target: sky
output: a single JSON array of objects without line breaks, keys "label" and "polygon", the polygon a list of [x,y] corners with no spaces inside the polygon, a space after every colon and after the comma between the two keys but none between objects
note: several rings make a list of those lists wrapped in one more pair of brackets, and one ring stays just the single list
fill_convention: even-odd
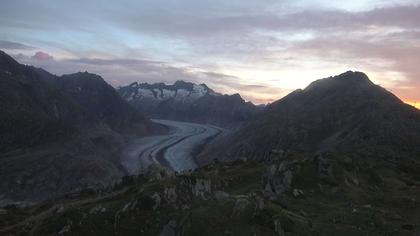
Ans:
[{"label": "sky", "polygon": [[130,0],[114,1],[92,0],[42,0],[1,0],[0,5],[0,49],[8,53],[21,63],[35,65],[58,75],[83,71],[87,71],[98,74],[115,87],[127,85],[133,82],[164,82],[171,83],[177,80],[205,83],[216,91],[230,94],[239,93],[247,100],[258,104],[272,102],[286,95],[293,90],[307,86],[311,81],[339,74],[349,70],[365,72],[373,82],[386,88],[408,103],[420,107],[420,0],[228,0]]}]

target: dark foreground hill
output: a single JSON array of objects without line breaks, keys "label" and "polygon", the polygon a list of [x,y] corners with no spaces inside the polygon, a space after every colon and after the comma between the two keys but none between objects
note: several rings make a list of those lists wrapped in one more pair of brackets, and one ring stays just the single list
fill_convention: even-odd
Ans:
[{"label": "dark foreground hill", "polygon": [[[159,131],[160,128],[133,109],[118,95],[116,91],[99,76],[87,73],[79,73],[57,77],[41,69],[19,64],[5,53],[0,51],[0,176],[0,201],[15,200],[33,200],[42,199],[69,191],[76,188],[95,184],[104,185],[120,179],[124,173],[119,166],[119,150],[124,143],[126,134],[146,135]],[[133,131],[127,134],[127,130]]]},{"label": "dark foreground hill", "polygon": [[248,123],[237,132],[227,137],[208,149],[199,160],[204,163],[212,158],[218,158],[224,160],[231,160],[243,157],[262,160],[267,157],[272,150],[291,150],[312,153],[334,152],[355,157],[370,158],[386,158],[391,161],[397,161],[420,158],[420,111],[404,103],[391,93],[379,86],[372,83],[365,74],[358,72],[347,72],[340,75],[316,81],[303,90],[297,90],[267,107],[266,111],[256,119]]},{"label": "dark foreground hill", "polygon": [[264,163],[251,161],[230,163],[218,163],[199,169],[194,172],[176,175],[158,167],[152,167],[146,175],[137,177],[126,177],[122,184],[112,189],[96,192],[89,189],[30,207],[22,207],[11,205],[0,209],[0,234],[11,235],[25,235],[30,233],[34,235],[204,235],[297,235],[301,236],[314,235],[374,235],[416,236],[420,234],[420,187],[420,165],[418,161],[406,165],[405,169],[387,166],[382,162],[377,162],[375,166],[367,162],[355,162],[345,156],[323,155],[304,155],[296,153],[271,154],[270,160]]}]

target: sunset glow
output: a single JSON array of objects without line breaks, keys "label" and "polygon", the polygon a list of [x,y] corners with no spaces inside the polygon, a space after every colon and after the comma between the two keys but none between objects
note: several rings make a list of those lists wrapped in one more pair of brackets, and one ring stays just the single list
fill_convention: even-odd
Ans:
[{"label": "sunset glow", "polygon": [[415,101],[420,101],[420,0],[386,1],[360,0],[334,2],[321,0],[301,1],[220,1],[158,1],[120,1],[109,4],[102,4],[98,1],[76,1],[60,2],[48,0],[44,1],[3,1],[0,5],[0,48],[22,63],[38,66],[57,74],[69,73],[86,70],[100,75],[114,86],[126,85],[134,81],[147,82],[172,82],[179,80],[204,83],[222,93],[239,93],[247,100],[257,103],[269,103],[282,97],[295,89],[307,86],[311,81],[339,74],[348,70],[363,71],[376,83],[388,89],[408,103],[420,107]]},{"label": "sunset glow", "polygon": [[406,103],[417,108],[418,109],[420,109],[420,101],[414,102],[409,101],[405,101],[405,103]]}]

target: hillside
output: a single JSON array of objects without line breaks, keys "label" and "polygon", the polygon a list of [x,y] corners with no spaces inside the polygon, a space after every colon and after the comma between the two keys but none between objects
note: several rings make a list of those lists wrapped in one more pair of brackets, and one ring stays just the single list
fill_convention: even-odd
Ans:
[{"label": "hillside", "polygon": [[58,77],[40,69],[20,64],[6,54],[0,51],[0,105],[1,109],[0,120],[0,176],[3,180],[0,184],[0,203],[17,200],[38,200],[62,194],[70,190],[91,185],[98,185],[103,186],[118,180],[125,174],[119,163],[119,150],[124,145],[126,135],[144,136],[162,131],[162,128],[141,115],[120,98],[114,89],[110,86],[99,76],[87,73],[79,73]]},{"label": "hillside", "polygon": [[322,153],[328,151],[332,151],[342,154],[350,154],[361,157],[387,158],[399,161],[403,158],[417,158],[420,153],[420,111],[404,103],[394,95],[383,88],[372,83],[365,74],[358,72],[347,72],[340,75],[316,81],[303,90],[297,90],[267,107],[266,111],[256,119],[247,123],[244,127],[237,132],[227,137],[208,149],[199,160],[204,163],[210,161],[214,156],[223,160],[230,160],[242,157],[260,159],[265,159],[273,149],[282,150],[292,150],[310,153]]},{"label": "hillside", "polygon": [[58,89],[68,96],[73,98],[85,111],[91,114],[95,119],[105,123],[114,130],[127,133],[128,132],[135,132],[138,134],[146,134],[153,130],[147,130],[153,127],[152,123],[141,114],[134,109],[126,102],[122,99],[113,87],[108,84],[98,75],[87,73],[79,73],[64,75],[59,78],[57,83]]},{"label": "hillside", "polygon": [[420,223],[419,177],[420,165],[419,161],[408,164],[405,170],[388,166],[386,162],[377,162],[373,165],[365,162],[352,162],[348,156],[320,155],[304,155],[297,153],[276,153],[271,156],[269,163],[253,162],[216,163],[191,173],[175,174],[154,165],[144,176],[125,178],[121,184],[113,188],[95,192],[89,189],[33,206],[25,207],[11,205],[0,209],[0,233],[16,235],[31,233],[37,235],[221,235],[378,235],[414,236],[420,233]]}]

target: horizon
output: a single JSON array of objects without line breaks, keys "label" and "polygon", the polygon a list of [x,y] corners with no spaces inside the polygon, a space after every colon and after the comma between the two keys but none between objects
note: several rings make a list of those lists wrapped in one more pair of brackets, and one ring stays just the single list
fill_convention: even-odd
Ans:
[{"label": "horizon", "polygon": [[[153,83],[146,81],[133,81],[127,84],[120,85],[118,86],[113,86],[111,83],[110,85],[116,89],[123,87],[125,87],[135,83],[140,84],[144,83],[145,84],[157,84],[162,83],[166,85],[173,85],[177,82],[179,81],[188,83],[192,83],[202,85],[204,85],[211,89],[216,93],[220,93],[220,91],[215,90],[211,87],[207,86],[207,84],[205,83],[195,83],[193,82],[180,79],[180,80],[173,81],[169,82],[161,81],[151,82]],[[262,106],[260,105],[266,106],[281,99],[296,90],[303,89],[304,89],[311,84],[310,83],[311,83],[320,79],[325,79],[331,77],[338,76],[349,71],[348,71],[335,75],[333,75],[328,77],[316,79],[312,81],[308,84],[301,88],[297,88],[291,91],[285,95],[283,96],[266,103],[254,103],[253,101],[244,99],[246,102],[250,102],[254,104],[256,106]],[[416,102],[409,102],[405,101],[400,98],[403,102],[414,107],[418,109],[420,109],[420,103]],[[86,71],[75,71],[74,73],[90,73],[92,72]],[[229,95],[238,94],[243,98],[241,94],[239,93],[233,93],[229,94],[225,93],[221,93],[224,94]],[[352,72],[359,72],[363,73],[365,72],[357,71],[351,71]],[[62,74],[58,76],[66,75],[70,75],[68,74]],[[95,74],[98,75],[103,78],[100,74]],[[38,67],[39,68],[45,70],[44,68]],[[369,79],[370,81],[369,75],[367,75]],[[30,66],[34,66],[32,65],[27,65]]]},{"label": "horizon", "polygon": [[272,0],[243,2],[205,1],[201,2],[189,1],[178,2],[170,1],[155,2],[144,0],[102,4],[96,1],[86,3],[82,1],[66,2],[45,1],[41,3],[28,1],[5,1],[0,4],[0,48],[21,63],[33,65],[58,75],[84,71],[98,74],[114,87],[127,85],[133,82],[170,83],[180,80],[207,85],[216,91],[226,94],[239,93],[245,100],[258,104],[266,104],[282,98],[296,89],[303,88],[315,80],[337,75],[349,70],[365,72],[373,82],[389,90],[406,103],[420,108],[420,69],[416,67],[420,62],[420,0],[388,1],[347,1],[336,3],[322,0],[277,2]]}]

